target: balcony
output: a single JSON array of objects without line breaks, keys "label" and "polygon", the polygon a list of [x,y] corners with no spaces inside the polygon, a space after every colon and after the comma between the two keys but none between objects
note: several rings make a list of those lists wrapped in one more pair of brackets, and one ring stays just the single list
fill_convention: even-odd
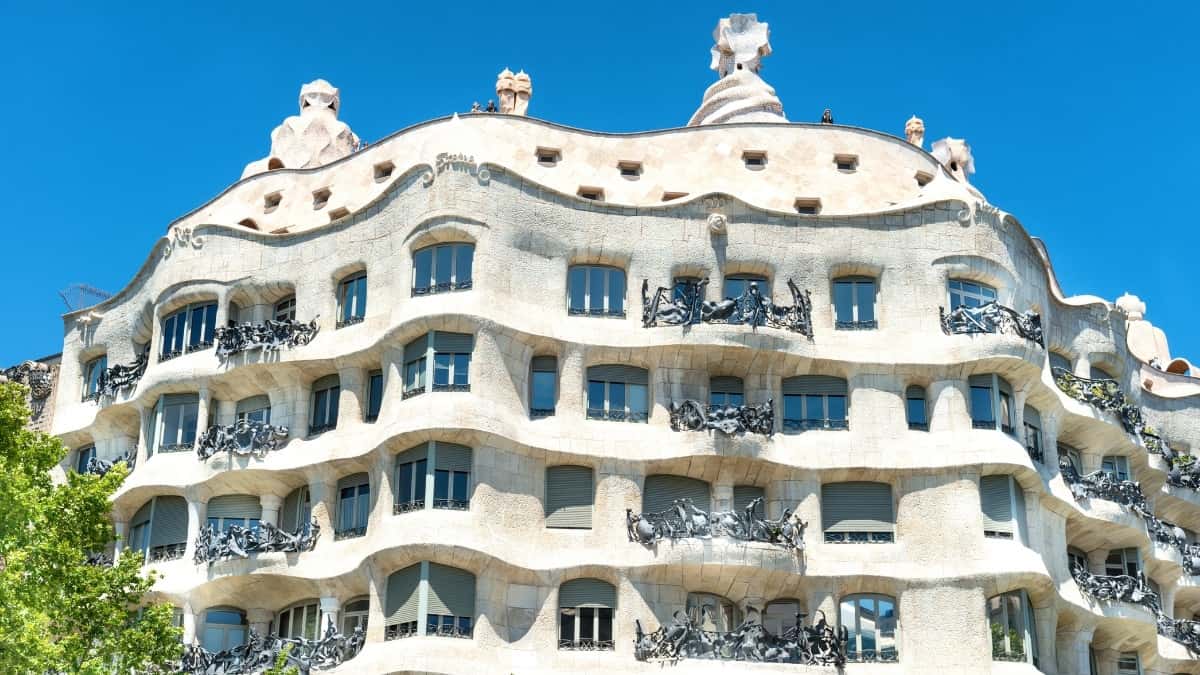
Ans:
[{"label": "balcony", "polygon": [[1149,586],[1144,575],[1139,573],[1137,576],[1121,575],[1106,576],[1093,574],[1077,564],[1071,572],[1081,592],[1093,599],[1100,601],[1119,601],[1143,606],[1156,615],[1161,613],[1160,597]]},{"label": "balcony", "polygon": [[231,460],[234,455],[243,456],[254,456],[260,459],[268,452],[280,449],[289,434],[287,427],[271,425],[257,420],[240,419],[231,425],[209,427],[200,438],[196,449],[199,460],[205,461],[219,453],[227,453]]},{"label": "balcony", "polygon": [[160,454],[169,454],[186,452],[190,451],[194,448],[194,444],[190,442],[186,442],[184,443],[173,443],[160,445],[156,451]]},{"label": "balcony", "polygon": [[222,360],[241,352],[258,349],[265,353],[307,345],[316,335],[319,329],[315,318],[308,323],[301,323],[294,320],[275,321],[270,319],[260,323],[241,323],[226,327],[217,328],[215,332],[216,354]]},{"label": "balcony", "polygon": [[473,287],[473,283],[470,279],[459,282],[441,282],[436,284],[425,286],[416,286],[412,288],[412,296],[421,296],[463,290],[468,290]]},{"label": "balcony", "polygon": [[[428,625],[426,632],[427,636],[471,639],[473,634],[473,626],[456,624],[444,624],[436,626]],[[385,641],[414,637],[420,635],[416,621],[385,626]]]},{"label": "balcony", "polygon": [[764,326],[797,332],[811,339],[813,335],[810,295],[808,291],[801,292],[791,279],[787,280],[794,304],[788,306],[776,305],[759,291],[756,284],[751,283],[743,294],[737,298],[728,298],[718,301],[703,301],[707,279],[694,282],[681,282],[682,289],[659,288],[651,295],[648,290],[648,280],[644,280],[642,285],[643,327],[648,328],[663,325],[687,326],[702,323],[738,325],[747,325],[753,328]]},{"label": "balcony", "polygon": [[612,309],[598,308],[584,309],[568,307],[568,315],[580,317],[592,317],[625,318],[626,316],[624,309]]},{"label": "balcony", "polygon": [[875,320],[867,320],[863,321],[835,321],[835,330],[873,330],[878,328],[878,322]]},{"label": "balcony", "polygon": [[470,392],[470,384],[468,383],[463,384],[455,383],[439,383],[435,382],[432,386],[432,392]]},{"label": "balcony", "polygon": [[366,524],[359,527],[340,529],[335,531],[333,540],[338,541],[347,539],[358,538],[365,536],[367,529]]},{"label": "balcony", "polygon": [[1071,398],[1090,405],[1099,410],[1116,414],[1125,430],[1140,436],[1145,428],[1143,417],[1140,409],[1129,400],[1116,381],[1107,379],[1091,379],[1078,376],[1062,368],[1053,368],[1054,380],[1059,389]]},{"label": "balcony", "polygon": [[621,422],[642,423],[648,422],[648,413],[635,411],[615,410],[588,408],[586,412],[586,418],[592,420]]},{"label": "balcony", "polygon": [[1148,534],[1153,541],[1166,546],[1174,548],[1179,552],[1184,570],[1190,575],[1200,574],[1200,544],[1189,543],[1185,531],[1174,524],[1151,515],[1143,516]]},{"label": "balcony", "polygon": [[251,554],[274,552],[299,552],[312,551],[320,534],[320,527],[314,518],[310,523],[302,526],[294,532],[289,533],[265,522],[253,527],[232,525],[226,530],[217,530],[210,525],[202,528],[196,540],[196,549],[194,560],[195,564],[208,563],[239,557],[246,560]]},{"label": "balcony", "polygon": [[813,430],[848,430],[848,420],[844,419],[822,419],[810,418],[800,419],[784,418],[782,422],[782,428],[785,433],[795,433]]},{"label": "balcony", "polygon": [[787,510],[776,520],[761,518],[756,514],[762,503],[762,497],[754,499],[741,513],[734,511],[721,511],[709,513],[696,507],[689,498],[675,500],[673,507],[661,512],[636,514],[627,508],[627,532],[629,541],[649,545],[664,539],[707,538],[723,536],[745,541],[773,544],[789,550],[800,551],[804,549],[803,535],[807,524]]},{"label": "balcony", "polygon": [[187,346],[185,350],[186,353],[192,353],[206,350],[214,346],[214,342],[210,340],[211,341],[202,341]]},{"label": "balcony", "polygon": [[130,472],[135,468],[137,453],[137,447],[129,449],[124,456],[113,460],[103,460],[93,456],[89,460],[84,473],[100,476],[106,475],[118,463],[124,462]]},{"label": "balcony", "polygon": [[674,431],[718,431],[728,435],[738,435],[746,433],[754,433],[770,436],[774,433],[774,419],[773,400],[764,404],[735,406],[719,405],[706,405],[694,400],[688,399],[679,403],[671,402],[668,407],[671,427]]},{"label": "balcony", "polygon": [[149,549],[146,562],[151,563],[170,561],[183,558],[186,548],[186,543],[177,543],[152,547]]},{"label": "balcony", "polygon": [[1077,501],[1084,499],[1100,499],[1114,502],[1126,507],[1143,518],[1153,514],[1137,481],[1119,480],[1101,469],[1081,477],[1065,455],[1060,459],[1059,466],[1061,475]]},{"label": "balcony", "polygon": [[351,316],[336,322],[336,329],[339,329],[355,325],[364,322],[364,316]]},{"label": "balcony", "polygon": [[601,640],[585,638],[586,639],[570,640],[560,639],[558,642],[558,650],[563,651],[615,651],[615,643],[612,639],[606,640]]},{"label": "balcony", "polygon": [[251,629],[247,643],[219,652],[210,652],[197,645],[186,645],[177,672],[189,675],[202,675],[210,673],[257,673],[273,667],[285,648],[290,645],[285,667],[304,671],[332,669],[357,656],[365,641],[365,633],[362,627],[357,627],[349,637],[338,633],[333,624],[329,623],[322,637],[316,640],[300,637],[260,636]]},{"label": "balcony", "polygon": [[779,635],[772,634],[756,621],[748,620],[734,631],[724,632],[703,630],[694,619],[683,612],[676,612],[673,622],[650,633],[645,633],[640,622],[636,620],[635,658],[640,661],[673,662],[683,659],[711,659],[731,661],[751,661],[833,666],[839,670],[845,665],[848,634],[845,627],[836,627],[828,623],[824,614],[818,610],[819,620],[810,626],[802,626],[799,621],[806,615],[798,613],[796,624]]},{"label": "balcony", "polygon": [[1021,313],[992,301],[977,307],[962,305],[947,313],[944,307],[939,307],[940,322],[944,333],[948,335],[963,334],[998,334],[1005,333],[1019,336],[1044,347],[1044,341],[1040,315],[1031,310]]}]

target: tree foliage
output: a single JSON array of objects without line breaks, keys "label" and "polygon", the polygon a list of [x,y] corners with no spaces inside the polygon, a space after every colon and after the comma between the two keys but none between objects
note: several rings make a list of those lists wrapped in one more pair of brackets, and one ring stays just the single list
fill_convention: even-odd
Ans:
[{"label": "tree foliage", "polygon": [[168,605],[141,605],[153,582],[153,576],[143,576],[138,556],[122,555],[117,565],[87,565],[88,554],[105,551],[116,538],[110,519],[110,499],[128,473],[123,463],[102,477],[69,472],[64,482],[54,483],[50,471],[63,460],[66,450],[58,439],[26,429],[29,413],[25,400],[25,388],[12,382],[0,384],[0,673],[107,673],[166,669],[180,657],[179,629],[172,626],[172,608]]}]

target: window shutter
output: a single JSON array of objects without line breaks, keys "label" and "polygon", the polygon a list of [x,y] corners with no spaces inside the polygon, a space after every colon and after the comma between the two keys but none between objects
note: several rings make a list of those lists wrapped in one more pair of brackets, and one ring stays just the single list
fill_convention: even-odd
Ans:
[{"label": "window shutter", "polygon": [[716,392],[744,394],[744,387],[742,378],[730,376],[719,376],[710,378],[710,392]]},{"label": "window shutter", "polygon": [[1040,430],[1042,428],[1042,424],[1039,411],[1031,406],[1027,405],[1023,409],[1024,422],[1033,426]]},{"label": "window shutter", "polygon": [[153,522],[151,526],[150,546],[157,546],[186,543],[188,518],[187,504],[183,497],[176,496],[160,496],[155,499]]},{"label": "window shutter", "polygon": [[138,509],[130,521],[130,527],[149,521],[153,500],[154,499],[149,500]]},{"label": "window shutter", "polygon": [[537,372],[557,372],[557,360],[555,356],[535,356],[531,361],[531,370]]},{"label": "window shutter", "polygon": [[620,382],[644,385],[648,385],[648,370],[629,365],[608,364],[589,367],[587,373],[588,380],[596,380],[608,382]]},{"label": "window shutter", "polygon": [[294,532],[299,526],[297,515],[300,503],[301,493],[305,488],[301,486],[288,494],[283,503],[282,510],[280,517],[280,525],[281,529],[287,532]]},{"label": "window shutter", "polygon": [[236,412],[238,415],[270,407],[270,400],[268,395],[259,395],[240,400],[236,403]]},{"label": "window shutter", "polygon": [[1014,498],[1014,520],[1016,525],[1019,541],[1025,545],[1029,544],[1024,491],[1020,484],[1014,478],[1011,482]]},{"label": "window shutter", "polygon": [[1049,361],[1051,368],[1061,368],[1069,372],[1074,372],[1070,360],[1066,357],[1054,352],[1049,352]]},{"label": "window shutter", "polygon": [[595,607],[615,609],[616,605],[616,592],[614,586],[602,580],[591,578],[581,578],[564,582],[559,589],[559,607]]},{"label": "window shutter", "polygon": [[471,448],[458,444],[442,442],[437,442],[436,449],[436,469],[464,472],[470,472],[472,467],[472,452]]},{"label": "window shutter", "polygon": [[970,387],[986,387],[991,388],[993,384],[993,376],[990,374],[986,374],[982,375],[974,375],[970,376],[968,382]]},{"label": "window shutter", "polygon": [[311,390],[314,392],[340,386],[339,376],[336,374],[332,374],[321,377],[312,383]]},{"label": "window shutter", "polygon": [[918,385],[911,385],[906,388],[905,395],[905,399],[926,399],[926,392],[924,388]]},{"label": "window shutter", "polygon": [[433,340],[435,351],[445,353],[471,353],[473,346],[473,334],[456,333],[440,331],[435,331]]},{"label": "window shutter", "polygon": [[428,613],[433,614],[474,617],[475,611],[475,576],[467,571],[435,563],[429,563],[429,582]]},{"label": "window shutter", "polygon": [[186,393],[184,394],[166,394],[161,397],[162,406],[192,404],[198,404],[199,396],[195,393]]},{"label": "window shutter", "polygon": [[1010,494],[1010,477],[1006,475],[990,475],[981,478],[980,483],[981,506],[983,514],[983,530],[1013,534],[1014,530],[1013,525],[1012,502]]},{"label": "window shutter", "polygon": [[1011,397],[1012,395],[1012,389],[1010,384],[1005,378],[997,376],[997,380],[1000,392],[1007,394]]},{"label": "window shutter", "polygon": [[388,577],[385,608],[385,625],[393,625],[406,622],[419,621],[419,590],[421,575],[421,563],[417,563],[394,573]]},{"label": "window shutter", "polygon": [[340,496],[340,491],[345,488],[357,486],[363,484],[369,484],[369,478],[367,473],[361,472],[362,473],[353,474],[342,478],[338,481],[337,488]]},{"label": "window shutter", "polygon": [[892,505],[891,486],[883,483],[865,482],[845,482],[822,485],[822,518],[825,532],[891,532],[895,529]]},{"label": "window shutter", "polygon": [[544,507],[547,527],[564,528],[590,529],[592,525],[593,493],[592,468],[580,466],[553,466],[546,469],[546,499]]},{"label": "window shutter", "polygon": [[837,377],[816,375],[808,375],[788,378],[783,379],[783,395],[838,395],[845,396],[847,392],[847,384],[845,380]]},{"label": "window shutter", "polygon": [[226,518],[261,518],[261,503],[258,497],[251,495],[225,495],[213,498],[209,501],[207,509],[207,517],[215,518],[219,517]]},{"label": "window shutter", "polygon": [[760,510],[755,512],[761,516],[765,514],[765,490],[757,486],[735,485],[733,489],[733,510],[740,512],[743,510],[755,499],[760,498],[764,498],[764,502]]},{"label": "window shutter", "polygon": [[652,475],[645,478],[642,513],[656,513],[672,508],[676,499],[690,498],[696,508],[706,511],[711,511],[710,487],[708,483],[700,480],[674,475]]},{"label": "window shutter", "polygon": [[429,335],[425,334],[408,343],[404,349],[404,359],[405,363],[422,358],[426,357]]},{"label": "window shutter", "polygon": [[426,442],[401,452],[396,455],[395,464],[398,466],[402,464],[419,461],[427,458],[428,454],[429,443]]}]

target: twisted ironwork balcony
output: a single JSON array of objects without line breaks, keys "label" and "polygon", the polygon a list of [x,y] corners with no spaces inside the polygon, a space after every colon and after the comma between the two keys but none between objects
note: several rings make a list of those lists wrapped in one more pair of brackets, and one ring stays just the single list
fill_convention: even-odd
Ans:
[{"label": "twisted ironwork balcony", "polygon": [[470,384],[442,383],[434,383],[432,386],[432,392],[470,392]]},{"label": "twisted ironwork balcony", "polygon": [[258,420],[240,419],[233,424],[222,426],[212,425],[200,437],[196,450],[200,460],[205,461],[219,453],[227,453],[231,460],[234,455],[243,456],[254,456],[261,459],[270,451],[278,450],[286,440],[289,432],[287,427],[272,425]]},{"label": "twisted ironwork balcony", "polygon": [[425,506],[425,502],[424,497],[420,499],[395,502],[393,505],[393,515],[399,515],[416,511],[423,510]]},{"label": "twisted ironwork balcony", "polygon": [[1052,371],[1057,387],[1070,397],[1100,410],[1114,413],[1120,421],[1125,431],[1141,436],[1145,426],[1141,410],[1129,400],[1116,381],[1109,379],[1092,379],[1081,377],[1061,367],[1054,367]]},{"label": "twisted ironwork balcony", "polygon": [[674,500],[674,506],[662,512],[637,514],[627,508],[626,524],[629,541],[648,545],[663,539],[702,538],[724,536],[739,540],[774,544],[793,551],[804,551],[803,535],[807,524],[786,509],[779,519],[768,519],[756,515],[764,500],[760,497],[751,501],[742,512],[732,511],[707,512],[698,508],[687,498]]},{"label": "twisted ironwork balcony", "polygon": [[1144,575],[1140,573],[1136,576],[1124,575],[1096,575],[1076,564],[1072,570],[1072,575],[1080,589],[1086,595],[1098,601],[1122,601],[1143,606],[1157,615],[1161,610],[1160,598],[1149,586]]},{"label": "twisted ironwork balcony", "polygon": [[835,321],[835,330],[873,330],[878,328],[878,322],[875,320],[866,320],[862,321]]},{"label": "twisted ironwork balcony", "polygon": [[214,346],[214,341],[210,340],[206,341],[202,341],[195,344],[189,345],[185,348],[186,353],[192,353],[206,350]]},{"label": "twisted ironwork balcony", "polygon": [[[427,626],[426,634],[427,636],[469,639],[473,636],[473,626],[460,626],[456,624],[452,625]],[[413,621],[390,625],[385,627],[385,641],[414,637],[420,635],[417,622]]]},{"label": "twisted ironwork balcony", "polygon": [[616,309],[596,308],[584,309],[580,308],[568,307],[568,316],[575,316],[599,317],[620,318],[626,318],[626,313],[624,309]]},{"label": "twisted ironwork balcony", "polygon": [[1044,341],[1040,315],[1032,310],[1021,313],[993,301],[977,307],[962,305],[947,313],[944,307],[939,307],[940,322],[944,333],[948,335],[961,334],[1007,333],[1022,337],[1044,347]]},{"label": "twisted ironwork balcony", "polygon": [[1156,627],[1157,633],[1186,647],[1192,656],[1200,655],[1200,621],[1181,619],[1172,619],[1164,613],[1159,613],[1156,617]]},{"label": "twisted ironwork balcony", "polygon": [[357,538],[365,536],[368,527],[364,525],[359,527],[336,530],[334,536],[334,540],[337,541],[348,539]]},{"label": "twisted ironwork balcony", "polygon": [[186,452],[190,451],[194,448],[194,444],[190,442],[183,443],[173,443],[161,445],[158,448],[157,452],[160,454],[169,454]]},{"label": "twisted ironwork balcony", "polygon": [[474,283],[469,278],[468,280],[456,282],[441,282],[436,284],[424,286],[417,286],[412,288],[412,296],[421,296],[463,290],[468,290],[472,288]]},{"label": "twisted ironwork balcony", "polygon": [[612,639],[606,640],[602,640],[586,638],[584,639],[560,639],[558,642],[558,650],[563,651],[615,651],[615,643]]},{"label": "twisted ironwork balcony", "polygon": [[1172,523],[1159,519],[1151,514],[1143,516],[1148,534],[1153,541],[1174,548],[1179,552],[1184,570],[1190,575],[1200,574],[1200,544],[1193,544],[1188,542],[1186,534],[1183,529]]},{"label": "twisted ironwork balcony", "polygon": [[432,507],[435,509],[451,510],[468,511],[470,505],[469,500],[464,500],[449,498],[434,498]]},{"label": "twisted ironwork balcony", "polygon": [[316,520],[312,519],[310,523],[301,526],[294,532],[289,533],[268,523],[263,522],[254,527],[231,525],[225,530],[217,529],[210,525],[203,527],[197,537],[194,564],[209,563],[236,557],[246,559],[252,554],[274,552],[298,552],[311,551],[315,546],[321,530]]},{"label": "twisted ironwork balcony", "polygon": [[268,320],[257,323],[246,322],[215,329],[216,355],[223,360],[235,354],[259,348],[263,353],[293,348],[309,344],[319,331],[316,318],[308,323],[303,323],[293,320]]},{"label": "twisted ironwork balcony", "polygon": [[150,548],[147,557],[147,563],[152,563],[170,561],[183,558],[186,550],[186,543],[178,543],[174,544],[162,545]]},{"label": "twisted ironwork balcony", "polygon": [[104,460],[94,456],[90,458],[85,468],[85,473],[101,476],[106,475],[118,463],[124,462],[131,473],[136,464],[137,448],[131,448],[121,457],[111,460]]},{"label": "twisted ironwork balcony", "polygon": [[586,412],[587,419],[605,421],[629,422],[634,423],[646,423],[648,420],[648,413],[632,411],[588,408]]},{"label": "twisted ironwork balcony", "polygon": [[787,283],[794,303],[789,306],[776,305],[759,290],[757,284],[752,282],[741,296],[717,301],[703,301],[704,291],[709,281],[704,279],[696,282],[680,282],[685,287],[679,292],[666,287],[659,287],[653,294],[649,294],[648,279],[642,284],[643,326],[647,328],[662,325],[688,326],[701,323],[747,325],[753,328],[764,326],[797,332],[811,339],[813,335],[810,295],[808,291],[801,292],[791,279]]},{"label": "twisted ironwork balcony", "polygon": [[358,324],[365,320],[364,316],[350,316],[336,322],[336,328],[339,329]]},{"label": "twisted ironwork balcony", "polygon": [[1063,456],[1059,462],[1060,473],[1077,501],[1084,499],[1101,499],[1114,502],[1126,507],[1143,518],[1153,514],[1138,482],[1127,480],[1119,480],[1107,472],[1099,470],[1081,477],[1067,457]]},{"label": "twisted ironwork balcony", "polygon": [[840,544],[869,544],[894,543],[894,533],[890,532],[825,532],[823,539],[825,543]]},{"label": "twisted ironwork balcony", "polygon": [[687,399],[679,403],[671,402],[668,407],[671,427],[674,431],[719,431],[728,435],[754,433],[770,436],[774,433],[774,417],[773,400],[757,405],[705,405],[695,400]]},{"label": "twisted ironwork balcony", "polygon": [[848,420],[844,419],[822,419],[808,418],[802,419],[784,418],[782,422],[782,427],[784,431],[790,433],[814,430],[848,430]]},{"label": "twisted ironwork balcony", "polygon": [[[640,620],[636,621],[635,658],[640,661],[677,661],[681,659],[713,659],[733,661],[751,661],[833,666],[839,669],[846,664],[847,628],[830,625],[822,611],[818,610],[819,619],[810,626],[802,625],[801,620],[806,614],[796,614],[796,623],[779,635],[774,635],[754,619],[749,619],[732,632],[705,631],[686,613],[679,611],[675,613],[673,621],[650,633],[644,632]],[[756,609],[751,615],[759,615]]]},{"label": "twisted ironwork balcony", "polygon": [[183,656],[178,668],[178,673],[190,675],[257,673],[273,667],[286,647],[290,647],[286,655],[286,668],[306,673],[312,670],[325,670],[334,668],[353,658],[360,652],[365,640],[365,632],[361,626],[357,626],[352,634],[346,636],[339,633],[334,626],[332,621],[328,621],[324,635],[316,640],[275,636],[261,637],[251,628],[247,643],[219,652],[210,652],[197,645],[185,645]]}]

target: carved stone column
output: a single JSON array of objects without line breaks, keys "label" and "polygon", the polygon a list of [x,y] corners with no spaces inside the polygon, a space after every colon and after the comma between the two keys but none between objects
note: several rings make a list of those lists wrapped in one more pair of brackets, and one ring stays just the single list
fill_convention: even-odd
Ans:
[{"label": "carved stone column", "polygon": [[382,394],[383,408],[390,404],[396,404],[402,400],[403,390],[403,372],[404,364],[402,347],[386,347],[383,353],[383,390]]},{"label": "carved stone column", "polygon": [[1089,648],[1091,644],[1094,632],[1094,627],[1082,627],[1078,630],[1069,632],[1063,631],[1057,632],[1055,643],[1058,669],[1060,673],[1086,673],[1090,672]]},{"label": "carved stone column", "polygon": [[336,631],[340,632],[339,615],[340,603],[338,598],[333,596],[322,596],[319,601],[321,612],[321,619],[318,626],[318,637],[323,636],[328,626],[332,623]]},{"label": "carved stone column", "polygon": [[347,429],[364,421],[365,399],[366,370],[362,368],[353,366],[342,366],[338,368],[339,382],[338,416],[337,423],[338,429]]},{"label": "carved stone column", "polygon": [[182,643],[188,645],[197,642],[196,638],[197,626],[197,612],[194,611],[190,603],[185,603],[182,609],[182,630],[183,628]]},{"label": "carved stone column", "polygon": [[387,574],[382,571],[374,561],[368,561],[366,565],[368,577],[368,594],[369,598],[368,619],[365,639],[367,643],[376,643],[384,641],[385,629],[385,610],[384,605],[387,595]]},{"label": "carved stone column", "polygon": [[278,527],[280,511],[283,502],[283,498],[272,494],[265,494],[260,496],[261,514],[261,522],[266,523]]},{"label": "carved stone column", "polygon": [[198,396],[197,424],[195,438],[193,445],[193,452],[196,450],[199,440],[210,424],[209,420],[210,414],[210,390],[205,386],[199,389]]},{"label": "carved stone column", "polygon": [[1092,574],[1101,575],[1105,575],[1105,562],[1109,552],[1105,549],[1099,549],[1087,552],[1089,570]]},{"label": "carved stone column", "polygon": [[249,629],[261,636],[265,636],[269,634],[271,622],[274,616],[273,612],[264,608],[253,608],[246,611]]},{"label": "carved stone column", "polygon": [[206,510],[208,498],[197,491],[191,489],[186,496],[188,512],[186,547],[184,554],[184,559],[190,562],[194,559],[196,544],[201,528],[206,524]]},{"label": "carved stone column", "polygon": [[930,432],[965,432],[971,428],[970,414],[967,402],[969,394],[966,379],[933,381],[928,390],[930,413]]},{"label": "carved stone column", "polygon": [[393,464],[393,456],[385,447],[377,450],[374,459],[372,470],[372,483],[377,486],[374,504],[370,514],[368,528],[378,531],[392,515],[393,504],[395,503],[392,470]]},{"label": "carved stone column", "polygon": [[136,466],[143,466],[149,456],[151,432],[150,434],[151,425],[155,423],[154,416],[154,407],[138,406],[139,420],[139,427],[135,463]]},{"label": "carved stone column", "polygon": [[586,379],[586,372],[583,349],[579,345],[567,344],[564,349],[559,368],[559,389],[558,404],[556,408],[556,416],[574,420],[583,420],[586,413],[586,399],[585,395]]}]

